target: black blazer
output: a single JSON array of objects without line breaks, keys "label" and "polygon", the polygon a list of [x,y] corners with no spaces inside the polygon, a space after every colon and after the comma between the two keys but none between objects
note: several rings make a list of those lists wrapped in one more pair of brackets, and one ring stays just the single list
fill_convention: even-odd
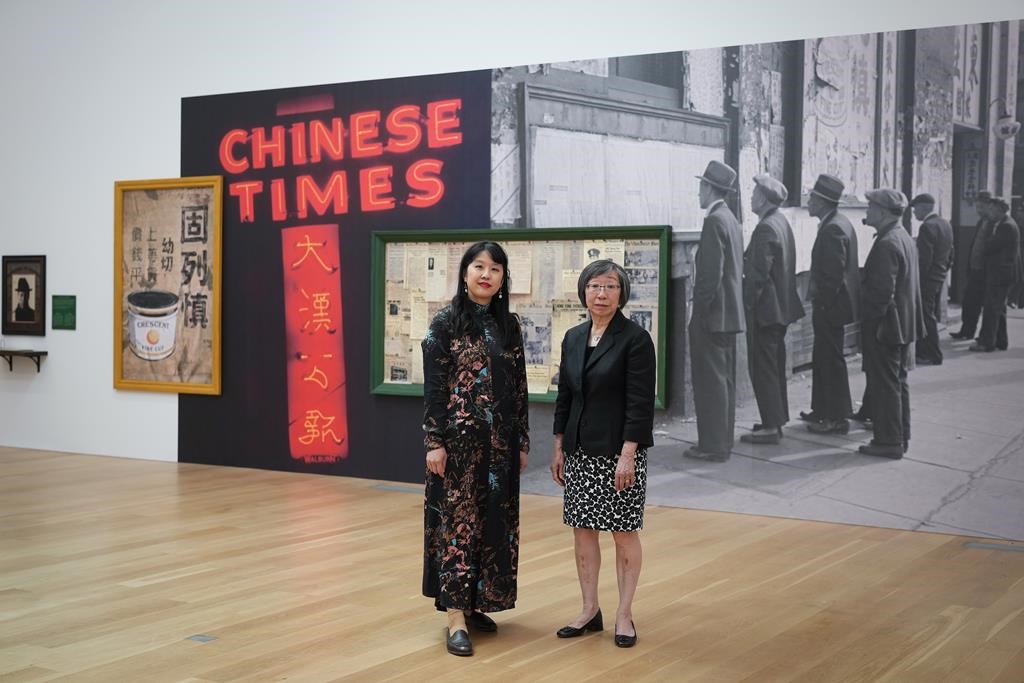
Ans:
[{"label": "black blazer", "polygon": [[742,283],[743,263],[743,241],[742,228],[729,208],[722,203],[713,209],[703,222],[699,246],[694,261],[693,294],[692,309],[702,322],[708,332],[739,333],[745,330]]},{"label": "black blazer", "polygon": [[773,325],[787,326],[803,317],[805,312],[797,292],[795,270],[795,242],[789,222],[778,209],[772,209],[758,221],[744,256],[744,268],[743,283],[744,303],[752,326],[763,327]]},{"label": "black blazer", "polygon": [[1014,219],[1009,216],[1004,216],[994,228],[991,236],[986,245],[985,252],[985,264],[986,280],[989,285],[1002,286],[1011,285],[1018,278],[1019,266],[1019,259],[1020,231]]},{"label": "black blazer", "polygon": [[953,233],[950,223],[935,213],[925,219],[920,227],[916,243],[919,260],[919,273],[922,285],[930,285],[937,290],[945,281],[947,272],[952,265],[954,257],[953,248]]},{"label": "black blazer", "polygon": [[562,342],[562,352],[554,420],[554,434],[563,434],[563,452],[571,455],[580,444],[588,454],[596,456],[614,456],[620,453],[624,441],[633,441],[644,447],[653,445],[653,427],[656,374],[656,359],[654,345],[649,333],[617,311],[584,369],[585,352],[592,324],[588,321],[568,330]]},{"label": "black blazer", "polygon": [[924,336],[924,321],[920,290],[919,263],[915,245],[908,232],[897,223],[878,233],[865,263],[863,285],[861,290],[863,298],[861,309],[864,323],[876,325],[876,339],[884,344],[893,345],[907,344]]},{"label": "black blazer", "polygon": [[857,235],[848,219],[837,211],[833,211],[821,224],[812,248],[809,293],[815,315],[822,315],[829,324],[837,327],[851,323],[859,319],[860,279]]}]

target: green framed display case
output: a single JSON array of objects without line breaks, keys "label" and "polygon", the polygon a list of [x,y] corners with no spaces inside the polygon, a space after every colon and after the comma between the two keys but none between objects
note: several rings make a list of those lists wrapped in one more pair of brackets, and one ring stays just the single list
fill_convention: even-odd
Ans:
[{"label": "green framed display case", "polygon": [[577,282],[580,270],[594,259],[609,258],[623,266],[631,278],[632,297],[622,312],[647,330],[652,336],[658,357],[656,407],[665,408],[667,345],[671,226],[626,226],[616,227],[517,229],[382,231],[372,233],[371,338],[370,390],[376,394],[423,396],[421,341],[435,312],[449,303],[456,289],[461,256],[470,244],[485,239],[500,243],[509,255],[510,308],[521,317],[531,401],[553,402],[557,394],[557,375],[562,337],[567,329],[587,319],[587,313],[577,297]]}]

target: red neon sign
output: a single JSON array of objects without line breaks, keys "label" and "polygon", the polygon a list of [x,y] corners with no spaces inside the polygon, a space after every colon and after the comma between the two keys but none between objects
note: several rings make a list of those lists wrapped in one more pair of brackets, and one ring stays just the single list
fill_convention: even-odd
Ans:
[{"label": "red neon sign", "polygon": [[338,228],[337,224],[325,224],[282,229],[282,255],[284,274],[284,290],[288,399],[289,445],[292,458],[308,462],[331,462],[347,457],[349,451],[344,356],[342,298]]},{"label": "red neon sign", "polygon": [[[347,117],[313,118],[284,125],[228,130],[222,137],[219,147],[220,164],[226,173],[237,176],[253,169],[308,167],[317,164],[338,164],[346,159],[365,159],[386,156],[397,159],[416,152],[460,145],[463,141],[461,114],[462,99],[454,98],[427,102],[424,107],[414,104],[398,105],[389,111],[371,110],[352,113]],[[271,221],[282,221],[294,218],[345,216],[351,210],[368,212],[392,210],[402,205],[420,209],[437,204],[444,196],[443,161],[434,157],[414,158],[410,161],[377,164],[360,170],[340,168],[333,170],[328,179],[313,173],[296,177],[270,179],[268,188],[263,180],[239,179],[228,184],[229,195],[236,199],[239,221],[255,222],[258,197],[263,207],[269,204]],[[331,99],[315,98],[308,102],[290,103],[287,108],[290,113],[304,113],[300,104],[315,107],[309,112],[322,111]],[[405,178],[406,193],[392,191],[393,182]]]}]

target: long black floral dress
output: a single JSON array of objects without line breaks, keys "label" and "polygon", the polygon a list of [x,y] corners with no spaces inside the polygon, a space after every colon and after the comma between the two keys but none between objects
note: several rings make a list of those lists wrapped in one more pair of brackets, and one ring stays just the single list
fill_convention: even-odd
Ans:
[{"label": "long black floral dress", "polygon": [[426,472],[423,595],[435,598],[435,606],[442,611],[449,608],[493,612],[513,608],[516,600],[519,535],[519,452],[529,450],[526,373],[521,334],[517,326],[508,350],[503,348],[495,322],[487,307],[467,302],[485,332],[482,337],[467,336],[452,338],[452,310],[447,306],[436,314],[422,343],[424,366],[424,446],[427,451],[444,446],[448,457],[444,477]]}]

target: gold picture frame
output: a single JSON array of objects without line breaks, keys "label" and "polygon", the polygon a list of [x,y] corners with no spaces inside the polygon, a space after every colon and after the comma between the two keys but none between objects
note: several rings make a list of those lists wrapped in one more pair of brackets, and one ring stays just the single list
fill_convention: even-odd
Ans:
[{"label": "gold picture frame", "polygon": [[221,394],[221,275],[223,180],[219,175],[168,179],[115,181],[114,260],[114,388],[125,389],[215,395]]}]

